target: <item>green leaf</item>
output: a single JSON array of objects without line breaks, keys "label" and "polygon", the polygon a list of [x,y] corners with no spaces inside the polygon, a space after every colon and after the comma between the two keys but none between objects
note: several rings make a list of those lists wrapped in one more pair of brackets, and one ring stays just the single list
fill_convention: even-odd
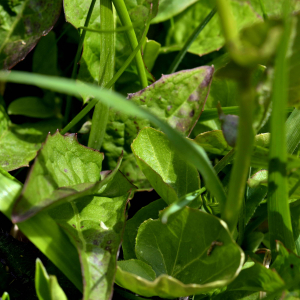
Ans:
[{"label": "green leaf", "polygon": [[[138,276],[130,272],[118,268],[116,276],[116,283],[136,293],[147,297],[156,296],[167,298],[181,297],[196,294],[205,293],[226,285],[236,277],[240,270],[244,260],[244,254],[232,239],[223,222],[213,216],[187,207],[171,216],[167,225],[162,224],[160,220],[149,220],[145,222],[140,226],[136,242],[136,252],[138,259],[146,263],[152,267],[156,274],[156,279],[153,281],[149,281]],[[218,241],[221,245],[214,245]],[[226,256],[226,261],[222,258]]]},{"label": "green leaf", "polygon": [[287,285],[292,283],[294,281],[298,281],[299,284],[300,280],[300,259],[297,255],[285,248],[281,242],[277,241],[276,243],[276,247],[277,255],[275,260],[271,267],[275,269]]},{"label": "green leaf", "polygon": [[267,268],[259,263],[255,263],[254,265],[243,269],[238,276],[232,283],[227,286],[227,291],[239,290],[254,291],[260,291],[273,292],[285,285],[284,281],[281,278],[276,271]]},{"label": "green leaf", "polygon": [[47,36],[41,38],[34,52],[33,57],[33,61],[32,70],[34,73],[38,73],[46,75],[51,75],[55,76],[58,75],[57,64],[57,47],[55,34],[52,30]]},{"label": "green leaf", "polygon": [[67,300],[67,298],[61,287],[58,284],[56,276],[51,275],[49,276],[45,268],[39,258],[36,261],[35,283],[36,290],[39,300]]},{"label": "green leaf", "polygon": [[13,115],[21,115],[30,117],[41,118],[50,118],[55,116],[55,112],[53,107],[49,107],[44,103],[43,99],[36,97],[23,97],[15,100],[8,106],[8,114]]},{"label": "green leaf", "polygon": [[0,69],[9,69],[11,68],[20,61],[24,59],[27,55],[37,43],[41,37],[47,34],[52,28],[60,14],[62,2],[61,0],[56,0],[49,2],[20,0],[13,2],[3,2],[0,6],[1,24],[0,45]]},{"label": "green leaf", "polygon": [[147,40],[143,50],[143,59],[146,66],[149,71],[151,71],[157,58],[159,54],[159,51],[161,47],[161,44],[153,40]]},{"label": "green leaf", "polygon": [[9,294],[6,292],[4,292],[1,298],[3,300],[10,300]]},{"label": "green leaf", "polygon": [[133,274],[149,281],[154,281],[156,277],[156,275],[153,269],[147,264],[142,261],[136,259],[132,259],[130,260],[122,261],[118,261],[117,266],[122,270]]},{"label": "green leaf", "polygon": [[255,232],[255,231],[245,235],[243,239],[242,247],[244,251],[246,251],[255,252],[263,240],[264,238],[264,234],[261,232]]},{"label": "green leaf", "polygon": [[[163,77],[142,91],[129,95],[129,100],[141,107],[146,108],[157,116],[169,123],[172,127],[177,129],[185,134],[189,134],[202,112],[205,104],[205,100],[209,92],[209,88],[213,73],[213,68],[209,67],[202,67],[191,70],[179,72]],[[120,170],[136,185],[140,188],[150,188],[149,184],[137,166],[133,155],[129,147],[142,127],[151,125],[147,118],[129,117],[122,112],[111,109],[109,114],[109,118],[103,144],[103,150],[107,159],[109,169],[115,168],[117,158],[121,155],[121,151],[124,150],[124,162]]]},{"label": "green leaf", "polygon": [[94,197],[84,197],[69,203],[66,203],[50,211],[50,214],[66,232],[77,247],[80,257],[82,267],[84,287],[84,300],[93,299],[110,299],[113,285],[116,267],[116,260],[125,222],[125,209],[129,194],[116,198]]},{"label": "green leaf", "polygon": [[[189,164],[178,155],[174,148],[170,143],[167,137],[161,132],[151,128],[146,127],[140,131],[137,137],[132,144],[132,149],[140,168],[153,187],[166,203],[171,204],[186,194],[200,189],[200,178],[197,169]],[[194,207],[198,207],[200,203],[193,203]]]},{"label": "green leaf", "polygon": [[233,147],[229,146],[225,139],[221,130],[216,130],[212,131],[208,131],[198,135],[194,140],[198,145],[199,145],[207,152],[219,155],[226,155],[232,148]]},{"label": "green leaf", "polygon": [[189,6],[196,2],[198,0],[188,0],[184,1],[176,0],[171,1],[167,0],[160,0],[159,3],[159,8],[157,16],[156,16],[152,22],[153,23],[157,23],[165,21],[173,17],[183,11]]},{"label": "green leaf", "polygon": [[[58,146],[58,139],[48,139],[47,143],[38,156],[30,175],[27,179],[22,193],[14,207],[12,217],[13,223],[21,222],[31,217],[44,209],[48,209],[53,208],[64,203],[73,201],[83,197],[89,196],[116,197],[123,195],[136,188],[118,171],[122,160],[120,159],[115,169],[111,172],[101,181],[93,182],[84,182],[73,185],[60,187],[60,179],[55,178],[55,174],[53,174],[53,169],[49,170],[48,166],[44,159],[52,157],[64,147],[70,147],[70,143],[66,142],[62,147]],[[67,164],[63,167],[67,167],[69,171],[75,166],[77,172],[81,163],[74,163],[74,153],[82,155],[78,156],[82,159],[83,163],[87,163],[89,172],[93,169],[93,164],[98,158],[94,156],[94,161],[89,161],[83,158],[88,153],[84,153],[86,149],[74,146],[76,143],[76,139],[73,148],[71,144],[71,155],[66,154],[65,157]],[[52,192],[43,188],[44,185],[47,185],[49,179],[53,178],[59,188],[53,190]],[[42,191],[35,196],[31,196],[33,190],[38,191]],[[47,173],[44,171],[48,169]]]},{"label": "green leaf", "polygon": [[[166,41],[166,47],[162,48],[164,52],[177,51],[181,49],[186,39],[213,8],[215,4],[215,1],[207,0],[201,0],[192,5],[180,14],[174,17],[174,25],[169,30]],[[199,55],[203,55],[219,49],[224,46],[225,42],[220,24],[218,16],[215,16],[208,24],[188,50],[190,52]],[[260,20],[248,3],[241,3],[235,0],[231,0],[231,5],[238,29],[240,30]]]},{"label": "green leaf", "polygon": [[17,169],[21,167],[28,166],[29,162],[34,159],[37,153],[41,146],[41,143],[45,141],[47,134],[50,132],[54,133],[60,126],[60,121],[56,120],[48,120],[32,124],[28,123],[27,124],[17,125],[13,124],[6,128],[8,129],[2,131],[2,135],[0,137],[0,166],[6,170],[9,171]]},{"label": "green leaf", "polygon": [[171,127],[166,122],[162,121],[149,111],[142,108],[129,101],[127,101],[119,95],[113,92],[98,88],[90,84],[79,84],[67,79],[41,75],[36,75],[23,72],[17,72],[15,71],[8,74],[5,72],[0,72],[0,80],[23,83],[26,84],[34,84],[43,88],[49,88],[58,92],[68,93],[75,96],[79,96],[82,93],[89,93],[94,95],[96,99],[101,99],[102,102],[129,115],[134,115],[137,117],[147,119],[154,123],[157,127],[161,128],[176,148],[176,151],[182,155],[188,163],[195,165],[203,177],[206,183],[206,187],[216,199],[221,206],[225,204],[226,198],[223,187],[204,150],[196,144],[182,137],[182,135]]},{"label": "green leaf", "polygon": [[154,201],[142,208],[130,219],[126,223],[123,239],[122,247],[123,251],[124,259],[128,260],[136,258],[135,249],[135,240],[137,235],[138,229],[141,224],[148,219],[158,219],[159,215],[159,211],[164,209],[168,205],[161,199]]},{"label": "green leaf", "polygon": [[[46,214],[41,213],[26,221],[18,224],[19,228],[40,251],[46,255],[74,284],[79,290],[82,290],[81,271],[77,251],[71,242],[58,225]],[[22,186],[16,180],[12,180],[8,172],[0,170],[0,211],[4,213],[10,220],[13,206],[16,199],[20,193]]]}]

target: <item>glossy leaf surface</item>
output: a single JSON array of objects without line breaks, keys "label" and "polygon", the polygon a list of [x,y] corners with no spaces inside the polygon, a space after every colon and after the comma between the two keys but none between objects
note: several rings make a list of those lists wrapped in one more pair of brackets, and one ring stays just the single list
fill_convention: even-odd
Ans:
[{"label": "glossy leaf surface", "polygon": [[41,37],[47,34],[52,28],[59,16],[60,15],[62,0],[44,1],[37,0],[33,1],[22,0],[18,1],[4,1],[0,6],[1,21],[0,48],[0,69],[9,69],[25,58],[28,53],[33,49]]},{"label": "glossy leaf surface", "polygon": [[132,145],[133,152],[136,157],[138,165],[153,187],[162,198],[165,201],[169,204],[173,203],[181,197],[190,192],[200,189],[200,178],[197,169],[189,164],[179,155],[175,152],[175,148],[170,143],[166,136],[161,132],[146,126],[146,128],[142,129]]}]

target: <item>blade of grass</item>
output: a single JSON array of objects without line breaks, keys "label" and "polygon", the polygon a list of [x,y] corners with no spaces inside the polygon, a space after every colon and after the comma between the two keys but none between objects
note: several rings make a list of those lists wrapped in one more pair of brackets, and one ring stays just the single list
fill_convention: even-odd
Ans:
[{"label": "blade of grass", "polygon": [[[115,37],[114,33],[100,34],[100,69],[99,80],[98,84],[102,87],[106,85],[113,77],[114,73],[115,61]],[[92,119],[92,124],[88,142],[88,147],[98,150],[102,149],[101,148],[105,133],[108,119],[109,110],[109,106],[101,102],[96,104]],[[112,4],[112,0],[100,0],[100,11],[101,29],[110,31],[114,31],[115,24],[114,23],[114,16]]]},{"label": "blade of grass", "polygon": [[171,74],[175,72],[177,69],[182,60],[186,54],[188,50],[191,45],[202,31],[213,17],[217,11],[216,8],[213,8],[209,14],[206,17],[193,32],[189,37],[181,50],[177,55],[175,59],[172,63],[169,69],[167,74]]},{"label": "blade of grass", "polygon": [[285,122],[286,114],[284,109],[287,105],[288,95],[287,91],[288,85],[288,61],[287,56],[292,28],[292,19],[290,16],[290,1],[286,0],[283,5],[285,25],[282,41],[279,46],[275,64],[275,71],[273,85],[272,105],[271,124],[271,138],[270,143],[269,166],[268,202],[268,212],[270,240],[272,254],[276,255],[276,240],[281,241],[286,247],[292,251],[296,251],[293,237],[288,198],[288,194],[286,170],[287,156],[287,151],[285,131]]},{"label": "blade of grass", "polygon": [[207,155],[203,148],[191,141],[185,138],[178,132],[166,123],[155,116],[149,111],[138,106],[112,91],[105,90],[91,84],[85,84],[64,78],[39,75],[22,72],[13,71],[10,73],[2,71],[0,73],[0,80],[33,85],[53,90],[57,92],[66,93],[76,96],[83,94],[91,94],[104,103],[126,114],[148,119],[157,126],[162,129],[176,148],[183,158],[196,167],[202,175],[205,181],[207,189],[215,196],[221,207],[223,207],[226,200],[226,196],[222,185],[216,173],[213,168]]},{"label": "blade of grass", "polygon": [[100,29],[102,30],[96,29],[85,27],[78,27],[78,29],[84,29],[82,30],[93,32],[102,34],[103,33],[114,33],[127,31],[133,28],[133,25],[132,27],[128,26],[123,26],[123,27],[112,29],[114,30],[104,29]]},{"label": "blade of grass", "polygon": [[[109,90],[120,77],[133,60],[137,53],[141,48],[144,42],[144,40],[148,31],[149,27],[149,23],[148,23],[138,45],[126,60],[122,66],[110,81],[106,84],[105,88]],[[76,115],[72,120],[61,132],[61,134],[65,134],[83,118],[97,103],[99,101],[96,99],[92,99],[85,108]]]},{"label": "blade of grass", "polygon": [[[71,78],[74,79],[76,78],[77,70],[78,66],[78,62],[79,62],[83,46],[84,41],[86,34],[86,30],[82,30],[82,32],[80,36],[80,39],[75,58],[73,66]],[[70,113],[71,107],[71,103],[72,97],[69,95],[68,94],[66,101],[66,107],[64,115],[64,123],[65,125],[68,121]],[[84,27],[88,27],[90,20],[96,1],[97,0],[92,0],[90,6],[86,19],[84,26]]]},{"label": "blade of grass", "polygon": [[263,15],[264,21],[267,21],[268,20],[268,16],[265,9],[265,4],[264,6],[263,0],[259,0],[259,1]]},{"label": "blade of grass", "polygon": [[[123,26],[128,26],[132,27],[132,23],[124,1],[125,0],[112,0]],[[135,57],[137,68],[138,73],[139,75],[142,88],[148,87],[148,83],[146,71],[142,57],[141,52],[142,51],[138,51],[136,57]],[[138,43],[134,29],[133,28],[127,31],[127,35],[132,51],[137,47]]]},{"label": "blade of grass", "polygon": [[161,220],[162,223],[166,224],[170,216],[183,208],[189,204],[202,194],[202,193],[206,191],[206,189],[204,186],[203,188],[188,194],[181,197],[176,201],[169,206],[169,207],[164,210]]}]

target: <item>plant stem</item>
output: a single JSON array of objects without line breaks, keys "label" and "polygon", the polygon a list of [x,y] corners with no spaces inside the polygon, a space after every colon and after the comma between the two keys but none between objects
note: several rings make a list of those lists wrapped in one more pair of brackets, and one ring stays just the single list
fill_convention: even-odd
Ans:
[{"label": "plant stem", "polygon": [[[128,26],[132,27],[132,23],[124,1],[125,0],[112,0],[118,14],[123,26]],[[139,50],[135,58],[136,60],[137,70],[139,75],[142,88],[148,87],[148,83],[147,76],[144,64],[141,53]],[[133,28],[127,31],[127,35],[132,51],[137,47],[138,43],[134,29]]]},{"label": "plant stem", "polygon": [[250,75],[246,73],[246,78],[243,78],[240,84],[240,114],[236,152],[234,162],[230,178],[228,195],[225,207],[222,214],[222,218],[228,225],[230,231],[232,232],[235,230],[242,205],[244,200],[245,188],[245,184],[248,175],[254,139],[254,133],[252,125],[253,115],[253,103],[255,92],[252,86]]},{"label": "plant stem", "polygon": [[[105,86],[106,89],[110,89],[118,79],[123,73],[132,61],[137,53],[141,48],[149,28],[149,23],[146,27],[141,39],[138,45],[126,60],[122,66],[114,76]],[[85,108],[76,115],[72,120],[61,132],[61,134],[65,134],[83,118],[98,102],[98,100],[96,99],[92,99]],[[216,119],[217,117],[217,112],[216,114]]]},{"label": "plant stem", "polygon": [[[110,80],[113,76],[114,72],[115,60],[115,35],[110,33],[105,34],[100,34],[100,63],[99,86],[104,87]],[[91,131],[89,136],[88,147],[98,150],[102,149],[101,148],[105,133],[108,119],[109,111],[109,107],[105,104],[100,102],[96,104],[95,109],[93,115],[92,122]],[[114,31],[114,17],[112,4],[112,0],[100,0],[100,11],[101,29],[106,31]]]},{"label": "plant stem", "polygon": [[275,70],[273,86],[271,125],[271,138],[270,143],[269,166],[268,202],[268,210],[269,226],[271,250],[273,255],[276,256],[276,240],[281,241],[290,251],[296,251],[293,235],[288,198],[288,191],[286,171],[287,155],[287,149],[285,131],[285,122],[286,114],[284,109],[287,105],[288,95],[288,61],[287,56],[292,28],[291,19],[289,11],[290,4],[287,0],[284,2],[285,14],[285,27],[281,43],[279,45],[278,52],[275,63]]},{"label": "plant stem", "polygon": [[193,32],[190,36],[181,50],[178,54],[170,67],[168,71],[168,74],[170,74],[174,73],[177,69],[182,60],[186,54],[188,50],[191,45],[201,32],[206,26],[213,17],[217,11],[216,8],[213,8],[209,14],[206,17]]},{"label": "plant stem", "polygon": [[[73,67],[71,78],[71,79],[75,79],[76,77],[78,65],[78,63],[80,59],[81,54],[86,33],[86,30],[82,30],[79,43],[76,54],[74,62]],[[66,101],[66,107],[64,117],[64,123],[66,124],[68,121],[70,113],[71,108],[72,96],[68,95]],[[96,0],[92,0],[91,3],[86,19],[84,26],[84,27],[88,27],[90,20],[95,4]]]},{"label": "plant stem", "polygon": [[235,48],[236,47],[236,43],[238,40],[238,33],[236,24],[232,13],[230,1],[224,0],[216,0],[216,3],[223,31],[229,52]]}]

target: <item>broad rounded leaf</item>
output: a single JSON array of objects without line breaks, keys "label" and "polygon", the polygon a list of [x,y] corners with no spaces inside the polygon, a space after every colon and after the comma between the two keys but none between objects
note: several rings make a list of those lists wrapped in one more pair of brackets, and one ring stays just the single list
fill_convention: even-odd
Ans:
[{"label": "broad rounded leaf", "polygon": [[0,5],[1,24],[0,45],[0,69],[9,69],[25,58],[28,53],[33,49],[41,37],[47,34],[52,28],[59,16],[60,15],[62,0],[43,1],[39,0],[30,1],[26,0],[21,0],[17,1],[3,1]]},{"label": "broad rounded leaf", "polygon": [[231,237],[225,224],[220,220],[213,216],[197,210],[186,207],[181,211],[169,217],[169,221],[166,225],[162,224],[160,220],[149,220],[145,222],[140,226],[136,240],[136,250],[137,258],[152,267],[156,274],[156,279],[152,281],[147,280],[130,272],[128,267],[125,271],[118,267],[116,278],[116,283],[136,293],[147,297],[154,296],[166,297],[166,298],[187,296],[193,294],[205,293],[228,284],[237,276],[241,269],[244,259],[244,254]]}]

